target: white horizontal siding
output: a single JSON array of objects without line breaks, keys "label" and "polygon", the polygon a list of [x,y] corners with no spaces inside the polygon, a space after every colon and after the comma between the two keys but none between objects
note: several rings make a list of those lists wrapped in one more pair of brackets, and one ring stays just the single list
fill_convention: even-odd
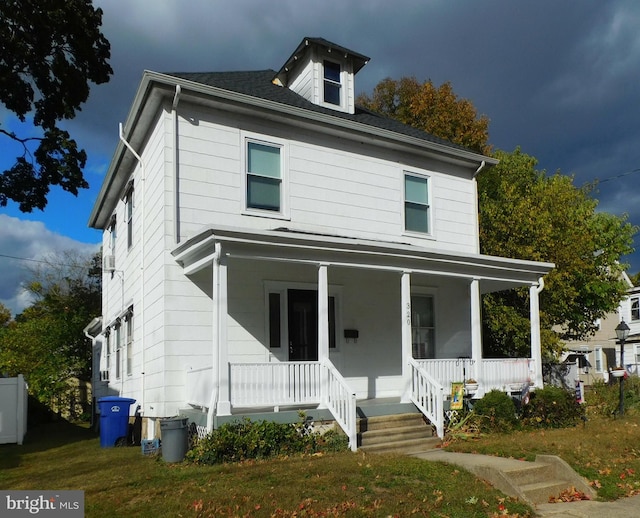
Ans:
[{"label": "white horizontal siding", "polygon": [[[260,131],[260,138],[271,131],[275,140],[287,142],[288,162],[285,181],[288,190],[289,220],[285,225],[299,230],[405,242],[456,252],[477,253],[477,217],[475,213],[475,186],[470,174],[441,163],[403,156],[363,144],[355,144],[305,131],[296,131],[277,125],[257,124],[241,117],[230,121],[223,112],[208,112],[186,105],[184,117],[180,117],[180,223],[183,240],[193,235],[207,225],[223,225],[244,228],[272,228],[283,225],[281,219],[257,218],[243,214],[243,206],[241,159],[244,152],[241,132]],[[432,179],[433,235],[423,238],[403,234],[403,174],[405,170],[426,174]],[[172,203],[172,196],[166,195],[165,204]],[[438,167],[454,174],[438,172]]]}]

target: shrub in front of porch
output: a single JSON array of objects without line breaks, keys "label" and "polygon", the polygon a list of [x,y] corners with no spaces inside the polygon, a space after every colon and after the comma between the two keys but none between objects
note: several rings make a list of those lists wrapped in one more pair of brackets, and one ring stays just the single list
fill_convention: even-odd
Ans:
[{"label": "shrub in front of porch", "polygon": [[538,389],[532,392],[530,400],[528,404],[522,407],[522,422],[525,427],[536,428],[562,428],[574,426],[585,420],[585,407],[579,403],[576,399],[575,393],[559,387],[548,385],[541,389]]},{"label": "shrub in front of porch", "polygon": [[259,459],[303,453],[315,453],[319,451],[340,451],[348,449],[348,440],[345,435],[335,430],[330,430],[322,434],[313,431],[307,422],[303,419],[298,423],[277,423],[270,421],[254,421],[246,419],[226,424],[215,430],[199,441],[193,449],[188,452],[187,459],[193,462],[201,464],[213,464],[229,462],[237,462],[249,459]]},{"label": "shrub in front of porch", "polygon": [[505,393],[497,389],[489,392],[481,399],[476,402],[473,407],[473,413],[476,417],[476,423],[481,431],[486,432],[492,432],[499,431],[503,432],[510,431],[517,425],[517,418],[515,405],[512,399]]}]

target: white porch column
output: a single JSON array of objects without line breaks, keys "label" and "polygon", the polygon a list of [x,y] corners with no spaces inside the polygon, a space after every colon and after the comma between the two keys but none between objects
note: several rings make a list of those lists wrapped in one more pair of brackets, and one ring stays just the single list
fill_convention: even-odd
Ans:
[{"label": "white porch column", "polygon": [[474,278],[470,284],[471,339],[472,358],[474,367],[476,381],[483,384],[483,373],[482,336],[481,298],[480,293],[480,279]]},{"label": "white porch column", "polygon": [[219,261],[217,284],[218,282],[217,306],[218,310],[215,319],[217,322],[217,329],[214,329],[214,336],[217,335],[218,347],[218,364],[213,366],[218,369],[219,391],[219,399],[217,407],[217,415],[231,415],[230,394],[229,365],[228,354],[227,327],[228,301],[227,266],[227,258],[221,254]]},{"label": "white porch column", "polygon": [[401,309],[400,313],[401,319],[401,327],[402,375],[404,384],[404,388],[401,398],[402,402],[410,402],[411,380],[411,371],[409,367],[409,361],[412,357],[412,352],[411,319],[412,315],[411,310],[411,275],[410,271],[403,271],[401,278]]},{"label": "white porch column", "polygon": [[539,285],[532,285],[530,288],[530,313],[531,335],[531,358],[533,363],[534,375],[533,380],[535,388],[543,388],[542,365],[541,342],[540,327],[539,304],[539,294],[544,288],[544,283],[543,278],[539,278]]},{"label": "white porch column", "polygon": [[[325,359],[329,360],[329,328],[328,305],[328,265],[321,263],[318,268],[318,360],[322,363]],[[321,368],[321,381],[320,394],[323,407],[328,397],[328,372],[325,368]]]}]

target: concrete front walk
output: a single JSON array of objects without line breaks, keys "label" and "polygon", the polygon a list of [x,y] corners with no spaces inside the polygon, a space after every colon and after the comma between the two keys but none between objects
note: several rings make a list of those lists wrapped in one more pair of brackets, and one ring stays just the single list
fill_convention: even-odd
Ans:
[{"label": "concrete front walk", "polygon": [[[625,498],[610,502],[602,502],[591,500],[557,503],[537,503],[533,504],[538,516],[558,518],[595,518],[625,516],[632,517],[640,516],[640,495],[632,497]],[[515,459],[511,459],[485,455],[449,452],[439,449],[435,449],[430,451],[412,455],[418,458],[435,462],[443,462],[457,465],[487,480],[507,494],[510,494],[492,480],[492,474],[497,472],[507,474],[521,468],[523,464],[534,464]]]}]

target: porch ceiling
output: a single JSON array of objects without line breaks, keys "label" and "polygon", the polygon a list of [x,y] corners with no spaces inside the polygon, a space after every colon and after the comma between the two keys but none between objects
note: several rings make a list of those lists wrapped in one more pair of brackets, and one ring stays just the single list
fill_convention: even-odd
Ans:
[{"label": "porch ceiling", "polygon": [[220,243],[223,255],[258,260],[293,262],[400,272],[406,271],[431,275],[472,279],[480,279],[481,292],[485,293],[518,287],[534,285],[553,268],[554,264],[482,255],[444,253],[403,243],[394,243],[336,236],[297,232],[286,229],[264,230],[250,230],[234,228],[208,227],[192,238],[176,247],[172,252],[176,261],[183,266],[185,274],[189,275],[212,265],[216,243]]}]

